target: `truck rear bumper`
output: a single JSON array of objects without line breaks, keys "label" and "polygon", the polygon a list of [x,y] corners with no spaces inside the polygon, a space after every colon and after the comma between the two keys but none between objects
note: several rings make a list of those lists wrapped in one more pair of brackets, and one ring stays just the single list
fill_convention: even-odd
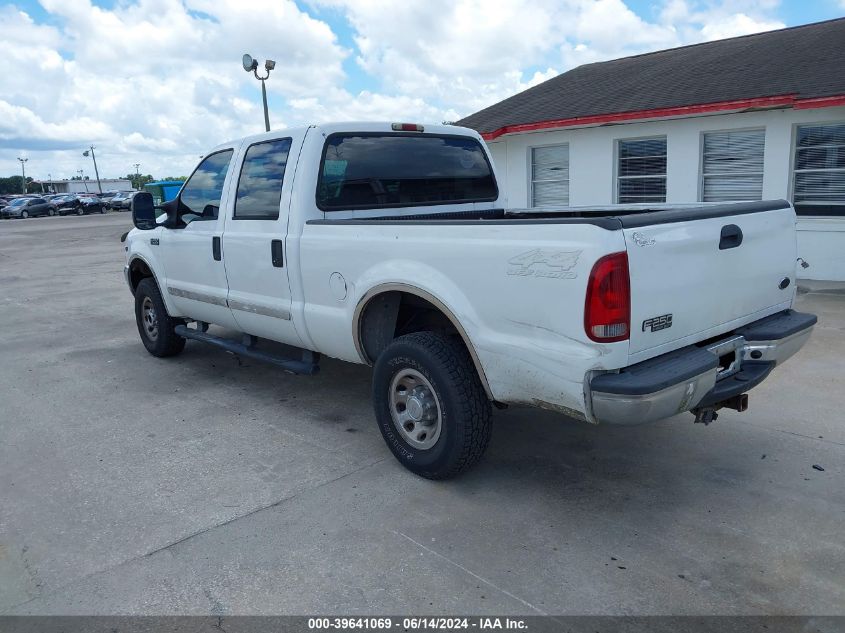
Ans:
[{"label": "truck rear bumper", "polygon": [[595,375],[588,385],[593,417],[598,423],[630,425],[655,421],[698,407],[713,406],[745,392],[761,383],[774,367],[792,356],[806,343],[817,320],[815,315],[787,310],[747,325],[715,341],[687,347],[631,366],[617,372]]}]

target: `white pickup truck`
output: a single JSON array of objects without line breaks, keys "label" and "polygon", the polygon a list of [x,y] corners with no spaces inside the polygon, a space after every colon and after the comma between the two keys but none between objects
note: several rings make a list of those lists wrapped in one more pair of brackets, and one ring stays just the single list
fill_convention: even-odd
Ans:
[{"label": "white pickup truck", "polygon": [[[797,255],[794,210],[784,201],[669,208],[504,209],[487,149],[475,131],[454,126],[378,123],[320,125],[263,134],[220,145],[204,157],[175,200],[155,208],[150,194],[136,194],[131,205],[135,229],[127,234],[125,276],[133,294],[140,337],[149,353],[165,358],[182,352],[186,339],[199,340],[303,374],[317,372],[320,354],[373,367],[373,399],[376,419],[388,447],[405,467],[426,478],[448,478],[468,468],[482,456],[491,434],[491,405],[533,405],[593,423],[638,424],[689,411],[708,424],[719,408],[746,409],[748,392],[807,341],[817,317],[793,311]],[[283,355],[264,339],[296,348]]]}]

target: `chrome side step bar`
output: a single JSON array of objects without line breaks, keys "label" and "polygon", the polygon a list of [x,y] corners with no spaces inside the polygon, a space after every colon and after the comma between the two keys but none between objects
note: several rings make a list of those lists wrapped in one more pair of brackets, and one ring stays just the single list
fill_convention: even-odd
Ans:
[{"label": "chrome side step bar", "polygon": [[185,338],[200,341],[223,349],[231,353],[272,364],[292,374],[311,375],[316,374],[319,370],[319,354],[308,350],[300,350],[302,355],[301,360],[289,358],[257,349],[258,338],[254,336],[245,334],[241,342],[207,333],[208,325],[204,323],[198,323],[198,328],[191,328],[186,325],[177,325],[174,329],[175,333]]}]

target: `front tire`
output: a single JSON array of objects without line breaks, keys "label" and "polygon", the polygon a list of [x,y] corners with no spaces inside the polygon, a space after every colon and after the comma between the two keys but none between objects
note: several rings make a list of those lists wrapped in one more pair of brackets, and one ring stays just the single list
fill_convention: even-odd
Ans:
[{"label": "front tire", "polygon": [[174,328],[183,322],[169,316],[157,285],[154,279],[148,277],[141,280],[135,292],[135,311],[137,327],[143,344],[149,353],[158,357],[167,357],[177,355],[184,349],[186,340],[175,333]]},{"label": "front tire", "polygon": [[80,216],[84,214],[84,211],[82,207],[81,206],[77,208],[76,213],[79,217]]},{"label": "front tire", "polygon": [[467,470],[477,463],[484,453],[491,437],[491,406],[468,352],[459,338],[431,332],[418,332],[396,338],[376,360],[373,381],[373,401],[379,429],[388,446],[400,463],[415,474],[430,479],[449,479]]},{"label": "front tire", "polygon": [[22,211],[20,217],[23,219],[27,219],[29,216],[28,212],[26,211]]}]

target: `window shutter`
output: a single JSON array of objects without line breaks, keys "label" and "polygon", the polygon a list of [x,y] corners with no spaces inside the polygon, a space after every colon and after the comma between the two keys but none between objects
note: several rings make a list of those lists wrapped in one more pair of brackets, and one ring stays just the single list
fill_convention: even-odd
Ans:
[{"label": "window shutter", "polygon": [[753,130],[714,132],[704,134],[702,165],[702,200],[708,202],[740,201],[747,200],[762,200],[765,130]]},{"label": "window shutter", "polygon": [[645,139],[625,140],[618,141],[618,178],[617,201],[621,203],[633,203],[666,202],[666,181],[667,147],[665,136]]},{"label": "window shutter", "polygon": [[845,216],[845,123],[829,125],[811,125],[799,126],[797,131],[794,174],[793,200],[798,215],[826,216]]},{"label": "window shutter", "polygon": [[569,206],[569,147],[567,143],[562,145],[532,148],[531,153],[531,170],[532,175],[531,188],[531,207],[552,206]]}]

